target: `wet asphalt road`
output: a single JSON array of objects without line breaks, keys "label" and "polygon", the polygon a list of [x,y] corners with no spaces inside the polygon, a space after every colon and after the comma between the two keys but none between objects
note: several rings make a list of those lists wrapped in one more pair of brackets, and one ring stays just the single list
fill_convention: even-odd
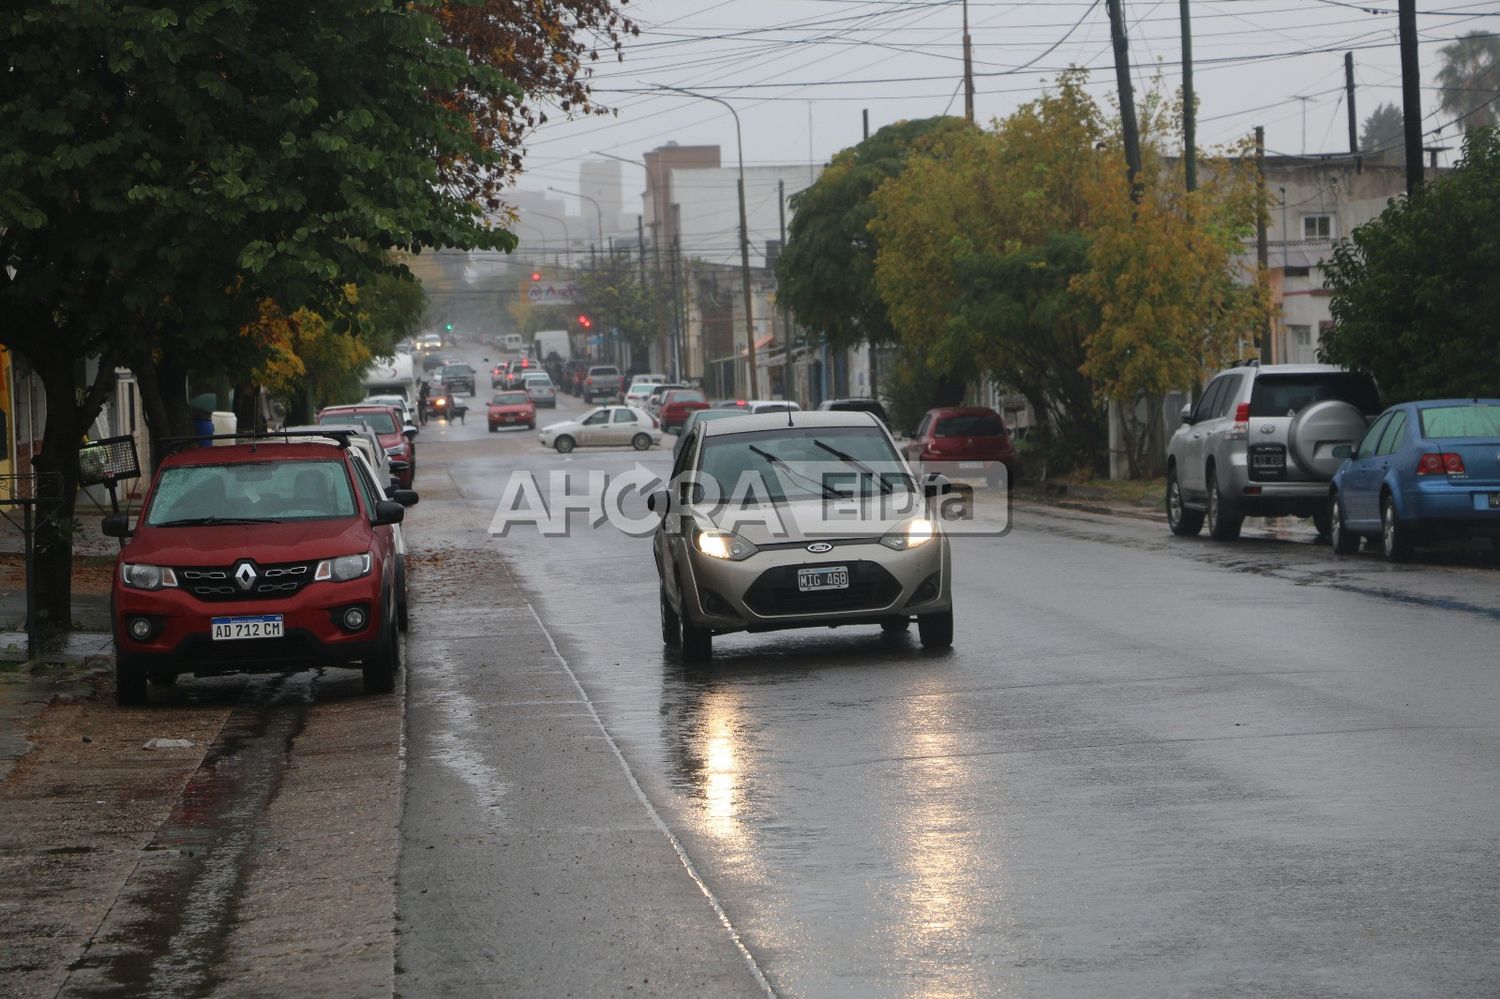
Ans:
[{"label": "wet asphalt road", "polygon": [[[1305,531],[1249,531],[1238,545],[1171,537],[1162,524],[1019,506],[1010,535],[955,543],[956,645],[950,653],[924,654],[914,639],[859,628],[716,638],[714,665],[689,671],[661,648],[650,542],[580,525],[566,538],[485,535],[507,475],[517,471],[668,469],[669,452],[579,451],[566,459],[540,449],[530,433],[487,435],[481,414],[460,427],[427,429],[420,441],[423,503],[409,534],[413,546],[470,553],[437,589],[421,591],[408,647],[408,769],[399,888],[398,991],[516,994],[777,994],[807,996],[1387,996],[1495,994],[1500,988],[1500,793],[1500,578],[1493,563],[1457,552],[1394,568],[1369,555],[1336,560]],[[556,888],[582,863],[606,926],[631,926],[631,898],[660,907],[641,914],[637,940],[589,936]],[[660,932],[683,934],[680,973],[636,983],[624,953],[659,961]],[[537,809],[560,801],[582,810],[538,818]]]}]

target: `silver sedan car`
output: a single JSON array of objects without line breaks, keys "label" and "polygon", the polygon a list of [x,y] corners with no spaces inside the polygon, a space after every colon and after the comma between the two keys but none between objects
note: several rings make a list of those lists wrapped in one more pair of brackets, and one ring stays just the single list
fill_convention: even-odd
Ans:
[{"label": "silver sedan car", "polygon": [[668,647],[680,647],[684,660],[700,662],[710,659],[714,634],[850,625],[878,625],[888,632],[904,632],[915,617],[923,647],[944,649],[952,643],[951,552],[933,505],[942,481],[917,483],[884,426],[866,412],[796,412],[697,422],[687,434],[667,488],[650,495],[647,505],[662,518],[652,541],[659,578],[663,640]]}]

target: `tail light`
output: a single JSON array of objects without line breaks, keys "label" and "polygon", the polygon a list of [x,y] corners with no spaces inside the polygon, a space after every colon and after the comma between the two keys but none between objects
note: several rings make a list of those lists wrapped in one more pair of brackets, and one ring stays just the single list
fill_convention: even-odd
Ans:
[{"label": "tail light", "polygon": [[1466,468],[1460,454],[1442,452],[1423,454],[1419,460],[1416,471],[1417,476],[1434,475],[1467,476]]},{"label": "tail light", "polygon": [[1250,416],[1250,403],[1239,403],[1236,407],[1234,424],[1229,435],[1230,439],[1246,439],[1248,435],[1248,423]]}]

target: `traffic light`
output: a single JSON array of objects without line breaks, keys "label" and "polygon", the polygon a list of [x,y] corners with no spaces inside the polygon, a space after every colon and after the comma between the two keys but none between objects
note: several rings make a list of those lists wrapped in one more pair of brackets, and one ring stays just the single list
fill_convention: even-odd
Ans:
[{"label": "traffic light", "polygon": [[454,329],[452,322],[445,324],[445,331],[450,332]]},{"label": "traffic light", "polygon": [[585,329],[591,328],[592,324],[591,319],[585,314],[580,314],[578,317],[579,326]]},{"label": "traffic light", "polygon": [[541,280],[542,276],[540,272],[535,270],[531,272],[531,279],[533,282],[537,282]]}]

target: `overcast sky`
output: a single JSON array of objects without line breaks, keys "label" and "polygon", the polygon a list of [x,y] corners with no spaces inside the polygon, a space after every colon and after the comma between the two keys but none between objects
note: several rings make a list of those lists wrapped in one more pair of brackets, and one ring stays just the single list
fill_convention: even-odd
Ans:
[{"label": "overcast sky", "polygon": [[[642,29],[626,46],[623,61],[596,63],[596,98],[619,111],[612,117],[552,121],[530,137],[521,187],[577,189],[579,161],[598,151],[638,161],[643,152],[668,142],[720,144],[726,165],[734,165],[735,129],[729,113],[714,103],[651,90],[659,84],[692,89],[731,101],[743,122],[745,164],[822,162],[861,138],[861,112],[868,108],[871,131],[895,121],[963,111],[961,0],[636,0],[623,9]],[[1226,143],[1264,124],[1271,152],[1347,152],[1348,137],[1343,90],[1343,51],[1354,51],[1359,123],[1381,102],[1401,105],[1396,0],[1193,0],[1191,7],[1200,146]],[[1103,0],[969,1],[978,120],[1004,116],[1039,93],[1058,72],[1073,64],[1091,69],[1091,89],[1101,101],[1115,87],[1108,21]],[[1433,87],[1441,46],[1467,31],[1500,31],[1500,0],[1430,0],[1417,4],[1425,130],[1445,123]],[[1179,0],[1128,0],[1124,3],[1138,92],[1159,72],[1172,91],[1181,85]],[[639,212],[643,172],[622,164],[627,214]],[[1458,146],[1455,128],[1449,126],[1438,144]]]}]

